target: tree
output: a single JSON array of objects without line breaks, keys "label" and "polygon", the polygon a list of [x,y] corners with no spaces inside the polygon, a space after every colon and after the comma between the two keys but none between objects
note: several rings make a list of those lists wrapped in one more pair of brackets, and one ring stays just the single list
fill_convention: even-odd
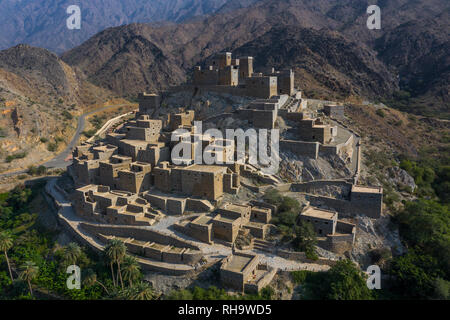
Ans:
[{"label": "tree", "polygon": [[2,231],[4,232],[0,232],[0,250],[4,253],[8,268],[10,277],[12,282],[14,281],[8,256],[7,252],[13,245],[13,241],[11,233],[6,231]]},{"label": "tree", "polygon": [[349,260],[344,260],[336,263],[329,271],[330,280],[329,283],[330,291],[328,295],[328,298],[336,300],[363,300],[372,299],[372,295],[370,289],[368,289],[363,273],[359,270],[353,262]]},{"label": "tree", "polygon": [[128,289],[126,295],[127,299],[132,300],[151,300],[155,298],[155,294],[152,288],[148,283],[144,282],[140,282],[135,286],[133,287]]},{"label": "tree", "polygon": [[133,282],[139,279],[140,275],[141,275],[140,270],[140,266],[136,258],[132,256],[128,255],[127,254],[124,258],[122,271],[124,280],[128,281],[130,287],[133,287]]},{"label": "tree", "polygon": [[312,273],[307,274],[303,284],[304,297],[308,299],[321,300],[366,300],[373,299],[371,291],[367,286],[365,278],[363,274],[351,260],[340,260],[331,269],[326,272]]},{"label": "tree", "polygon": [[[121,240],[117,239],[111,239],[108,243],[105,249],[106,256],[107,256],[110,263],[113,280],[114,285],[118,285],[119,279],[121,284],[122,289],[124,288],[120,265],[121,265],[126,253],[126,249],[125,245]],[[113,265],[115,262],[117,265],[117,275],[115,280],[114,278],[114,272]]]},{"label": "tree", "polygon": [[71,242],[64,248],[63,257],[64,261],[66,265],[75,265],[82,254],[82,251],[79,245],[73,242]]},{"label": "tree", "polygon": [[315,250],[315,245],[317,244],[317,240],[316,233],[313,226],[310,222],[301,221],[299,226],[295,226],[295,231],[296,237],[293,242],[295,248],[299,251],[305,252],[308,257],[315,258],[317,257]]},{"label": "tree", "polygon": [[96,284],[98,284],[105,290],[106,294],[110,295],[106,287],[99,281],[98,282],[97,274],[91,269],[87,269],[86,273],[84,276],[83,283],[86,287],[90,287]]},{"label": "tree", "polygon": [[450,282],[445,280],[441,278],[437,278],[434,282],[434,293],[433,297],[436,299],[443,300],[448,300],[450,297]]},{"label": "tree", "polygon": [[395,280],[393,283],[393,289],[403,296],[406,296],[415,299],[421,299],[433,297],[434,289],[435,279],[441,275],[438,264],[439,264],[438,260],[428,255],[417,254],[414,250],[411,250],[403,256],[395,258],[392,262],[391,265],[390,273]]},{"label": "tree", "polygon": [[32,287],[31,285],[31,281],[35,279],[38,275],[39,269],[34,262],[30,261],[26,261],[22,266],[21,264],[20,270],[21,270],[19,275],[20,279],[25,281],[29,284],[28,285],[30,291],[30,294],[33,295]]},{"label": "tree", "polygon": [[395,216],[399,224],[400,234],[407,243],[409,247],[414,248],[417,254],[430,255],[436,258],[441,267],[440,268],[445,272],[446,278],[450,277],[450,236],[450,212],[448,206],[442,205],[435,201],[418,199],[420,200],[405,203],[405,209]]}]

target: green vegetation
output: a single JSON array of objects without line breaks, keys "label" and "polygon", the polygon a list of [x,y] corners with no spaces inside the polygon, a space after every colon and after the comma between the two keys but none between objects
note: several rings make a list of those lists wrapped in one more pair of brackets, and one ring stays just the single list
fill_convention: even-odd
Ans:
[{"label": "green vegetation", "polygon": [[294,283],[301,284],[300,293],[302,299],[327,300],[370,300],[374,298],[372,291],[367,288],[365,276],[357,267],[354,263],[349,260],[343,260],[338,262],[326,272],[296,271],[291,272]]},{"label": "green vegetation", "polygon": [[48,142],[48,138],[42,137],[40,139],[41,144],[42,143],[47,143]]},{"label": "green vegetation", "polygon": [[292,240],[294,235],[294,229],[296,225],[296,221],[300,210],[300,205],[297,200],[292,198],[281,195],[278,190],[274,189],[270,189],[266,191],[264,196],[264,200],[271,204],[275,205],[278,209],[276,214],[272,218],[271,223],[277,226],[278,229],[283,236],[283,240],[287,242]]},{"label": "green vegetation", "polygon": [[54,138],[54,142],[48,142],[47,146],[47,150],[51,152],[53,152],[57,151],[60,143],[63,142],[64,142],[64,138],[59,136],[58,136]]},{"label": "green vegetation", "polygon": [[26,157],[27,156],[27,152],[20,152],[22,153],[17,153],[12,155],[8,155],[5,160],[8,163],[12,162],[14,160],[18,159],[22,159]]},{"label": "green vegetation", "polygon": [[450,165],[446,164],[442,164],[433,160],[424,159],[420,161],[412,161],[404,158],[400,163],[400,167],[408,172],[414,179],[418,187],[417,194],[420,197],[430,197],[436,199],[434,200],[441,199],[439,200],[447,204],[450,200]]},{"label": "green vegetation", "polygon": [[43,175],[47,173],[47,168],[45,166],[41,165],[37,167],[35,166],[30,166],[28,169],[27,173],[32,176],[39,176]]},{"label": "green vegetation", "polygon": [[[394,92],[392,97],[388,99],[382,99],[382,102],[390,107],[397,109],[404,112],[408,112],[424,116],[431,117],[437,117],[445,119],[449,119],[450,115],[447,109],[444,108],[446,102],[437,97],[434,101],[428,98],[424,98],[418,97],[413,93],[419,91],[417,89],[406,87],[398,91]],[[421,84],[419,87],[423,85]]]},{"label": "green vegetation", "polygon": [[105,115],[100,116],[96,115],[94,115],[89,121],[94,128],[97,129],[94,131],[98,131],[100,129],[107,118],[107,116]]},{"label": "green vegetation", "polygon": [[405,157],[401,158],[400,167],[407,171],[414,179],[418,187],[415,193],[417,200],[404,202],[403,208],[394,211],[394,222],[398,225],[401,238],[408,251],[405,255],[390,259],[385,271],[393,277],[392,289],[388,292],[382,290],[384,294],[391,298],[428,299],[449,299],[450,273],[450,213],[449,209],[450,177],[449,153],[440,153],[438,157],[431,158],[428,154],[436,153],[429,150],[422,150],[420,156],[415,160],[410,160]]},{"label": "green vegetation", "polygon": [[7,136],[7,135],[4,128],[0,127],[0,138],[3,138]]},{"label": "green vegetation", "polygon": [[90,138],[94,136],[96,134],[97,130],[93,129],[89,130],[86,130],[81,133],[85,136],[85,137]]},{"label": "green vegetation", "polygon": [[384,113],[383,109],[377,109],[375,113],[379,116],[384,118],[385,116],[385,111]]},{"label": "green vegetation", "polygon": [[283,196],[275,189],[268,189],[264,196],[264,200],[271,204],[276,205],[279,211],[272,217],[271,223],[277,226],[278,230],[282,235],[282,240],[285,242],[290,242],[296,251],[305,252],[307,257],[314,260],[318,258],[314,248],[317,243],[316,234],[312,224],[310,223],[303,222],[297,225],[297,219],[301,210],[299,202],[294,198]]},{"label": "green vegetation", "polygon": [[294,248],[298,251],[305,252],[307,258],[314,260],[318,259],[315,249],[315,245],[317,244],[317,240],[316,233],[312,224],[312,223],[301,221],[299,226],[295,226],[295,237],[293,241]]},{"label": "green vegetation", "polygon": [[[124,254],[124,244],[116,241],[107,245],[111,250],[108,255],[99,255],[74,243],[61,247],[55,241],[57,234],[49,231],[38,222],[38,214],[29,212],[34,211],[33,204],[42,193],[43,183],[30,188],[19,186],[7,193],[0,194],[0,289],[0,299],[34,299],[51,294],[54,298],[75,299],[152,299],[157,298],[149,285],[141,281],[142,275],[136,260]],[[66,267],[73,264],[78,265],[82,271],[82,285],[80,290],[69,290],[66,285],[67,276]],[[110,270],[110,262],[112,258],[115,270]]]},{"label": "green vegetation", "polygon": [[224,289],[220,289],[214,286],[209,287],[208,289],[204,289],[200,287],[196,286],[195,288],[189,289],[173,290],[166,298],[169,300],[270,300],[274,298],[275,292],[273,288],[269,286],[266,287],[261,290],[260,294],[246,294],[230,295],[226,293]]},{"label": "green vegetation", "polygon": [[[444,296],[449,299],[448,290],[445,296],[439,288],[443,286],[448,286],[450,273],[450,212],[448,206],[444,205],[432,200],[419,199],[413,202],[407,202],[404,208],[395,217],[400,229],[400,234],[405,243],[410,249],[406,255],[394,258],[389,271],[396,279],[394,283],[394,292],[401,296],[413,298],[435,298]],[[441,293],[436,295],[436,291]]]},{"label": "green vegetation", "polygon": [[66,110],[65,109],[62,113],[63,118],[66,120],[71,120],[73,119],[73,115],[71,113]]},{"label": "green vegetation", "polygon": [[58,143],[56,142],[52,142],[54,143],[48,143],[47,148],[47,150],[51,152],[55,152],[58,148]]}]

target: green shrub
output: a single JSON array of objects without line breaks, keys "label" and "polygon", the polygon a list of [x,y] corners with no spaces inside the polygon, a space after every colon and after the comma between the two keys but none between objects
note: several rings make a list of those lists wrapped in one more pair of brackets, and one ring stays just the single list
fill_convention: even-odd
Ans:
[{"label": "green shrub", "polygon": [[73,119],[73,115],[69,112],[66,110],[65,109],[62,113],[62,116],[67,120],[71,120]]},{"label": "green shrub", "polygon": [[82,132],[85,137],[90,138],[94,136],[96,132],[96,130],[95,129],[91,129],[91,130],[84,131]]},{"label": "green shrub", "polygon": [[30,175],[34,176],[38,176],[46,174],[47,170],[48,169],[44,166],[41,165],[37,167],[35,166],[30,166],[28,169],[27,173]]},{"label": "green shrub", "polygon": [[27,153],[25,152],[20,152],[22,153],[18,153],[13,155],[8,155],[5,160],[8,163],[12,162],[13,160],[25,158],[27,155]]},{"label": "green shrub", "polygon": [[57,150],[58,146],[59,145],[55,142],[56,143],[48,143],[47,148],[47,150],[51,152],[55,152]]},{"label": "green shrub", "polygon": [[1,126],[0,129],[0,138],[3,138],[7,136],[6,132],[5,131]]},{"label": "green shrub", "polygon": [[381,109],[377,109],[375,113],[379,116],[384,118],[385,116],[385,112]]}]

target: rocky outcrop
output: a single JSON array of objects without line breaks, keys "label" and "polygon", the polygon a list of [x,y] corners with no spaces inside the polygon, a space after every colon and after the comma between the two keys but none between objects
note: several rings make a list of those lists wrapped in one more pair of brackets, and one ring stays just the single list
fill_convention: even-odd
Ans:
[{"label": "rocky outcrop", "polygon": [[406,171],[398,167],[389,167],[387,171],[387,179],[390,183],[398,188],[402,188],[406,187],[409,189],[408,191],[412,192],[416,189],[417,185],[416,185],[413,177],[409,175]]}]

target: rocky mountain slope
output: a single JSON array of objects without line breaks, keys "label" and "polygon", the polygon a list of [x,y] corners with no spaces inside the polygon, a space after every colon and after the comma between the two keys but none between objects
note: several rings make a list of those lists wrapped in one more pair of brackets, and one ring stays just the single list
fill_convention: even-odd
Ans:
[{"label": "rocky mountain slope", "polygon": [[[25,43],[49,49],[55,52],[60,53],[80,44],[96,33],[108,27],[118,26],[135,22],[146,22],[167,21],[180,22],[194,17],[219,11],[223,12],[252,4],[255,0],[240,1],[236,0],[107,0],[72,1],[66,0],[24,0],[20,1],[12,0],[0,0],[0,49],[4,49],[20,43]],[[81,21],[82,25],[80,30],[69,30],[66,26],[66,21],[69,16],[65,10],[71,5],[79,5],[81,10]]]},{"label": "rocky mountain slope", "polygon": [[236,49],[233,53],[239,56],[247,54],[255,58],[255,68],[262,70],[266,66],[272,66],[279,70],[288,66],[293,66],[297,75],[297,85],[305,91],[308,97],[313,97],[317,94],[335,97],[337,93],[340,97],[359,96],[381,96],[389,94],[398,89],[397,82],[386,66],[379,60],[374,52],[365,47],[349,41],[344,37],[332,31],[309,29],[291,26],[286,26],[272,29],[265,34]]},{"label": "rocky mountain slope", "polygon": [[107,90],[97,87],[86,81],[69,66],[55,55],[47,50],[26,45],[20,45],[0,52],[0,172],[18,168],[26,169],[30,164],[37,164],[50,157],[67,142],[71,139],[77,123],[76,116],[81,114],[88,105],[105,101],[112,96]]},{"label": "rocky mountain slope", "polygon": [[[396,0],[380,3],[382,14],[382,30],[369,30],[366,25],[368,1],[356,0],[331,1],[327,0],[263,0],[248,7],[217,14],[179,24],[160,25],[134,24],[111,28],[97,34],[81,45],[63,54],[62,59],[71,65],[79,68],[95,83],[123,95],[134,95],[140,91],[167,87],[169,84],[182,82],[188,78],[193,66],[218,51],[227,50],[242,54],[254,54],[259,59],[256,63],[295,68],[299,76],[298,88],[319,97],[325,97],[333,92],[334,97],[347,98],[358,96],[372,100],[383,100],[398,106],[403,103],[408,111],[425,113],[416,107],[421,100],[435,104],[433,114],[449,116],[448,48],[449,44],[448,3],[441,0],[422,1]],[[124,73],[131,81],[125,83],[118,81]],[[147,52],[140,54],[143,46],[148,46]],[[139,39],[141,45],[129,45]],[[405,94],[408,101],[401,101]]]}]

